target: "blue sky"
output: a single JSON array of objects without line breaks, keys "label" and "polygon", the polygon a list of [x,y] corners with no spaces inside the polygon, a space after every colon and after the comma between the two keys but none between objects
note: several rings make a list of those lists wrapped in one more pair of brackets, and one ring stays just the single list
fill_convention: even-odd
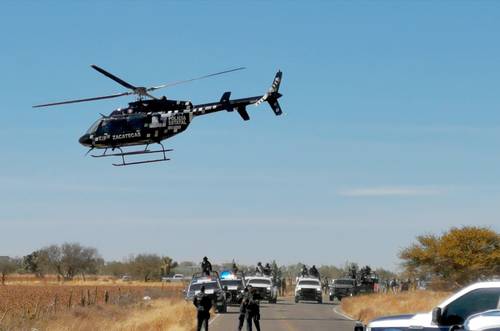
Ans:
[{"label": "blue sky", "polygon": [[[479,225],[499,230],[500,188],[500,47],[497,41],[500,30],[500,4],[495,2],[401,1],[357,2],[159,2],[108,1],[62,2],[11,1],[0,4],[0,92],[2,96],[0,131],[2,158],[0,165],[0,255],[23,255],[46,244],[74,241],[97,247],[106,259],[122,258],[131,253],[148,252],[170,255],[179,260],[197,260],[205,254],[218,262],[234,259],[246,263],[275,258],[279,263],[343,264],[346,260],[396,269],[398,251],[421,233],[438,233],[452,226]],[[88,67],[93,62],[136,85],[155,85],[244,65],[248,70],[161,91],[171,98],[199,103],[218,100],[224,91],[232,91],[233,98],[257,95],[267,90],[277,69],[284,70],[281,104],[287,115],[276,118],[267,105],[249,108],[251,121],[243,122],[236,113],[220,113],[195,119],[188,131],[164,143],[174,149],[172,162],[114,169],[109,161],[84,157],[85,149],[76,142],[97,117],[133,100],[125,98],[35,111],[32,104],[120,92],[123,88]]]}]

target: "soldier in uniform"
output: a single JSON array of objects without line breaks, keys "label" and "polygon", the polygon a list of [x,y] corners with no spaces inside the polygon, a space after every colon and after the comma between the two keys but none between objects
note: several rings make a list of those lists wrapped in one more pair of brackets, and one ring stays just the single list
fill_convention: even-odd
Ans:
[{"label": "soldier in uniform", "polygon": [[329,278],[327,277],[325,277],[323,281],[323,286],[324,294],[328,294],[329,286]]},{"label": "soldier in uniform", "polygon": [[233,274],[236,274],[239,270],[233,258],[232,265],[232,270]]},{"label": "soldier in uniform", "polygon": [[271,267],[269,263],[266,263],[265,268],[264,266],[263,272],[265,276],[270,276],[271,274]]},{"label": "soldier in uniform", "polygon": [[254,290],[250,288],[250,294],[247,299],[246,302],[246,315],[247,327],[247,331],[252,331],[252,327],[254,323],[257,331],[260,331],[260,308],[258,300],[255,299],[253,293],[254,295]]},{"label": "soldier in uniform", "polygon": [[303,265],[301,273],[302,276],[305,277],[309,275],[309,272],[306,265]]},{"label": "soldier in uniform", "polygon": [[202,286],[199,293],[194,297],[193,303],[197,309],[197,331],[201,331],[204,323],[205,327],[205,331],[208,331],[208,328],[210,316],[210,310],[212,307],[212,301],[211,297],[205,294],[205,286]]},{"label": "soldier in uniform", "polygon": [[309,272],[310,275],[314,277],[319,278],[319,272],[315,266],[314,264],[310,269]]},{"label": "soldier in uniform", "polygon": [[212,271],[212,266],[207,257],[205,256],[201,264],[202,271],[205,275],[209,276]]},{"label": "soldier in uniform", "polygon": [[264,269],[261,262],[258,262],[255,272],[258,274],[259,274],[263,275],[264,273]]},{"label": "soldier in uniform", "polygon": [[246,315],[246,307],[248,303],[249,293],[249,287],[245,287],[243,295],[241,305],[240,303],[239,319],[238,330],[240,331],[242,330]]}]

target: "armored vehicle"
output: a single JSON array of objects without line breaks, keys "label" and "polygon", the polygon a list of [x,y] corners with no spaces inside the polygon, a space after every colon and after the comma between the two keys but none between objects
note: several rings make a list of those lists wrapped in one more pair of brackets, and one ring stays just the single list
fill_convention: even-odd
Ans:
[{"label": "armored vehicle", "polygon": [[246,285],[245,281],[245,277],[243,273],[237,272],[235,273],[231,271],[224,271],[220,273],[221,279],[221,284],[226,296],[226,302],[230,305],[236,305],[241,303],[243,296],[243,292]]},{"label": "armored vehicle", "polygon": [[218,313],[223,313],[227,312],[227,308],[226,295],[223,289],[219,276],[218,272],[213,272],[208,276],[202,273],[198,273],[193,275],[190,283],[185,291],[185,299],[192,301],[197,294],[201,291],[201,287],[204,286],[206,294],[212,297],[214,307]]},{"label": "armored vehicle", "polygon": [[307,301],[317,301],[318,303],[322,303],[322,288],[321,283],[319,279],[314,277],[298,277],[295,289],[295,304],[302,300]]},{"label": "armored vehicle", "polygon": [[342,298],[355,295],[356,293],[356,283],[355,279],[349,278],[341,278],[333,280],[329,287],[329,298],[332,302],[336,297],[339,301],[343,299]]},{"label": "armored vehicle", "polygon": [[277,303],[278,289],[276,285],[273,281],[273,278],[269,276],[249,276],[245,278],[246,286],[251,286],[257,298],[255,299],[268,301],[270,303]]}]

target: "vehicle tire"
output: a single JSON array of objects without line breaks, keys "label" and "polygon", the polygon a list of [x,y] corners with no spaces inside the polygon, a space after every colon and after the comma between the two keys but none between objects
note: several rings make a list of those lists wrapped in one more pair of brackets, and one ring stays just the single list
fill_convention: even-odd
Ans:
[{"label": "vehicle tire", "polygon": [[295,297],[295,303],[298,303],[299,302],[299,298],[297,297]]},{"label": "vehicle tire", "polygon": [[321,298],[319,301],[318,299],[318,304],[322,304],[323,302]]},{"label": "vehicle tire", "polygon": [[339,296],[337,297],[338,301],[341,301],[342,299],[343,298]]},{"label": "vehicle tire", "polygon": [[335,297],[331,296],[329,296],[329,300],[332,301],[334,301]]}]

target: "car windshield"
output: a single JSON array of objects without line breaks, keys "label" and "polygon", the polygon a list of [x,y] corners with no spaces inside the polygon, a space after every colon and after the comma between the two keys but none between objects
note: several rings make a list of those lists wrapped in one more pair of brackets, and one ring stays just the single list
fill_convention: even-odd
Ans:
[{"label": "car windshield", "polygon": [[248,282],[249,285],[255,285],[259,284],[266,285],[271,285],[271,281],[267,279],[250,279]]},{"label": "car windshield", "polygon": [[92,134],[96,132],[97,128],[98,128],[102,121],[102,119],[100,119],[95,122],[94,123],[87,131],[86,133],[88,134]]},{"label": "car windshield", "polygon": [[298,285],[307,285],[320,286],[320,283],[318,281],[310,280],[302,280],[301,282],[300,280]]},{"label": "car windshield", "polygon": [[243,280],[221,280],[222,286],[238,286],[242,287],[243,286],[242,281]]},{"label": "car windshield", "polygon": [[334,284],[347,285],[353,285],[353,280],[344,280],[340,279],[338,280],[334,280]]},{"label": "car windshield", "polygon": [[205,286],[205,290],[217,289],[218,287],[218,286],[217,282],[208,282],[206,283],[202,283],[192,284],[190,287],[190,291],[197,291],[201,290],[201,286]]}]

